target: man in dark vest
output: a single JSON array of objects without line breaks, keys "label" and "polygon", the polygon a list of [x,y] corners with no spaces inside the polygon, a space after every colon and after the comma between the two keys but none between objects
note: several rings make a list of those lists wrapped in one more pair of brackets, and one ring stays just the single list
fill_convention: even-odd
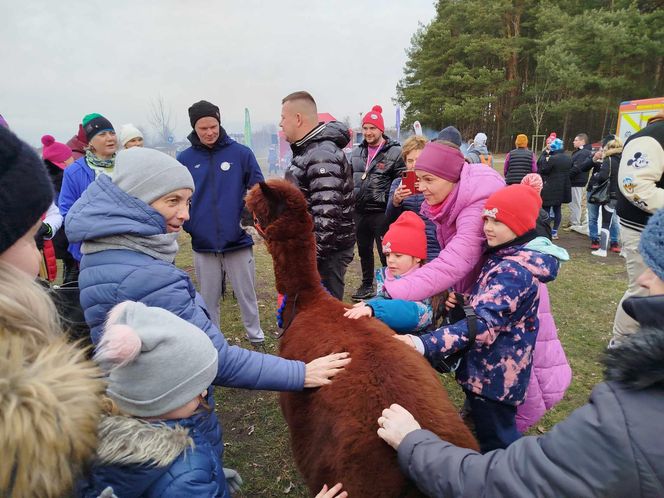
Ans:
[{"label": "man in dark vest", "polygon": [[528,173],[537,173],[537,165],[536,158],[533,152],[528,149],[528,137],[524,134],[518,134],[515,141],[516,148],[509,152],[505,158],[504,167],[504,176],[507,185],[518,184]]}]

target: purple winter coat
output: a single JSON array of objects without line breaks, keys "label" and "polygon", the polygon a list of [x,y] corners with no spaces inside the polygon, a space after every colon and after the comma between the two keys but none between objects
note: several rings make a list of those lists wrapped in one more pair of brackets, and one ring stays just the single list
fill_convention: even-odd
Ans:
[{"label": "purple winter coat", "polygon": [[443,204],[441,211],[433,215],[427,201],[422,202],[421,212],[436,224],[436,235],[441,248],[439,256],[403,278],[387,282],[385,287],[391,298],[418,301],[435,295],[450,288],[463,293],[469,293],[476,281],[485,259],[482,255],[484,248],[485,236],[483,232],[483,223],[482,212],[487,199],[492,193],[505,186],[504,179],[496,171],[481,164],[465,164],[462,170],[460,179]]},{"label": "purple winter coat", "polygon": [[561,343],[557,334],[557,330],[551,310],[548,292],[546,284],[540,282],[539,293],[540,298],[538,311],[539,327],[535,348],[531,373],[524,403],[518,406],[516,420],[518,431],[523,433],[539,421],[544,414],[561,400],[570,384],[572,376],[572,372]]}]

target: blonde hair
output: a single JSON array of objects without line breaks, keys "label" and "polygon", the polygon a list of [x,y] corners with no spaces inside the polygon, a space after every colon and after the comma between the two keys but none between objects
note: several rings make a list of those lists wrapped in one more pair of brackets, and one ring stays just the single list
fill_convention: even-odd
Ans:
[{"label": "blonde hair", "polygon": [[609,141],[604,147],[604,156],[606,157],[622,153],[623,148],[623,144],[621,140],[617,137]]},{"label": "blonde hair", "polygon": [[402,157],[405,162],[407,157],[412,151],[425,149],[424,148],[428,140],[425,137],[416,135],[412,135],[403,142],[402,149]]},{"label": "blonde hair", "polygon": [[41,286],[22,272],[6,262],[0,261],[0,304],[0,326],[21,335],[37,351],[42,347],[63,334],[58,314],[52,301]]},{"label": "blonde hair", "polygon": [[86,358],[86,351],[75,344],[70,344],[60,330],[55,308],[44,290],[19,271],[5,263],[0,263],[0,278],[3,283],[0,293],[0,415],[0,447],[3,453],[3,462],[0,466],[0,496],[25,497],[61,497],[70,491],[82,468],[96,449],[101,395],[104,389],[100,370]]}]

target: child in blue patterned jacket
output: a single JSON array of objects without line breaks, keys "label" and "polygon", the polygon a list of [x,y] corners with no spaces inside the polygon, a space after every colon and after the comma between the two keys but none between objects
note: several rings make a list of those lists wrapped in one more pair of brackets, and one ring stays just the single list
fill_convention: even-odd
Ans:
[{"label": "child in blue patterned jacket", "polygon": [[[551,281],[557,276],[559,261],[568,259],[566,251],[554,245],[546,238],[536,236],[535,227],[541,204],[541,197],[530,185],[516,185],[507,186],[488,197],[483,214],[488,258],[470,295],[464,300],[473,310],[475,318],[467,318],[419,337],[409,335],[396,338],[419,350],[434,366],[450,354],[465,350],[461,363],[456,371],[456,379],[465,393],[482,452],[506,447],[521,436],[516,427],[516,407],[523,402],[529,381],[535,344],[539,327],[537,311],[539,303],[539,282]],[[448,302],[448,307],[456,304],[452,297]],[[477,336],[472,339],[473,321]]]},{"label": "child in blue patterned jacket", "polygon": [[397,279],[420,267],[426,259],[427,247],[425,223],[416,213],[405,210],[391,226],[384,236],[382,242],[382,248],[387,260],[387,266],[376,271],[377,294],[375,298],[357,303],[351,308],[346,309],[344,316],[353,319],[373,316],[382,321],[398,333],[422,333],[432,322],[433,311],[430,298],[420,301],[409,301],[398,299],[391,299],[385,290],[384,285],[386,280]]}]

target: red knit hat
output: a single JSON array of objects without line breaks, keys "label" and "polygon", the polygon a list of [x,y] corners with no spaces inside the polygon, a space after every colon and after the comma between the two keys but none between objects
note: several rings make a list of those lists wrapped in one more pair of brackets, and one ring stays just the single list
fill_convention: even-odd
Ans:
[{"label": "red knit hat", "polygon": [[422,259],[426,259],[427,253],[427,245],[425,227],[424,221],[415,213],[411,211],[404,211],[395,222],[391,224],[382,241],[382,249],[385,254],[392,252],[408,255]]},{"label": "red knit hat", "polygon": [[518,236],[522,235],[536,227],[536,223],[542,204],[542,200],[538,192],[532,186],[521,184],[515,184],[506,187],[495,192],[487,199],[483,213],[483,217],[490,217],[506,225]]},{"label": "red knit hat", "polygon": [[376,127],[383,133],[385,128],[384,121],[382,115],[382,107],[378,105],[372,106],[372,110],[365,115],[362,120],[362,125],[366,124],[370,124]]},{"label": "red knit hat", "polygon": [[56,142],[53,136],[49,135],[45,135],[40,139],[43,145],[42,154],[42,158],[53,163],[62,169],[66,168],[64,162],[68,159],[72,157],[72,151],[70,147],[62,143]]}]

